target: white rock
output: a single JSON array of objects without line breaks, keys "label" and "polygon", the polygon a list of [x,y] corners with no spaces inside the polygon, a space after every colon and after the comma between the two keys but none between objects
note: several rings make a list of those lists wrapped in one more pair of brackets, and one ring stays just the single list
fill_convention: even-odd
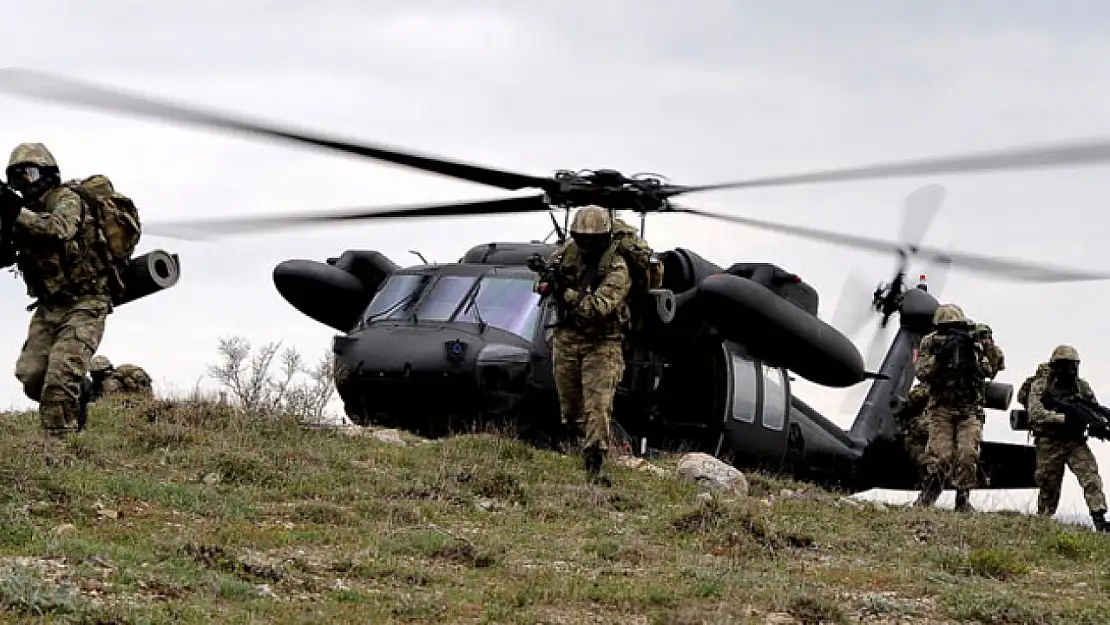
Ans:
[{"label": "white rock", "polygon": [[679,460],[677,471],[679,476],[690,481],[707,486],[712,489],[728,491],[745,497],[749,491],[749,486],[744,474],[737,469],[718,459],[704,453],[687,453]]}]

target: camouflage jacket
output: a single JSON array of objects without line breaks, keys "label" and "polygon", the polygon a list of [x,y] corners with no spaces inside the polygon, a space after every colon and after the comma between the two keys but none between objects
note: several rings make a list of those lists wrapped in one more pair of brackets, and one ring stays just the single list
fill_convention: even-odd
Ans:
[{"label": "camouflage jacket", "polygon": [[[938,358],[948,338],[936,332],[931,332],[922,338],[915,363],[916,377],[922,382],[929,385],[930,393],[930,403],[948,406],[972,406],[981,407],[985,400],[985,393],[988,380],[997,374],[996,360],[989,357],[981,340],[976,338],[980,366],[987,374],[986,378],[968,377],[942,365]],[[995,346],[997,353],[1001,355],[1001,350]]]},{"label": "camouflage jacket", "polygon": [[555,296],[562,297],[569,306],[569,319],[561,319],[559,327],[574,330],[586,338],[601,339],[620,339],[629,320],[628,296],[631,288],[631,278],[628,264],[622,255],[612,246],[602,255],[593,284],[585,284],[587,267],[577,252],[577,246],[572,240],[553,253],[549,262],[558,263],[561,271],[575,286]]},{"label": "camouflage jacket", "polygon": [[127,364],[123,364],[114,368],[106,375],[99,379],[94,378],[94,389],[93,393],[94,399],[101,396],[119,394],[142,394],[149,395],[153,393],[151,377],[139,366]]},{"label": "camouflage jacket", "polygon": [[28,295],[41,303],[92,295],[111,297],[104,264],[94,249],[99,231],[95,219],[78,195],[65,187],[56,187],[46,192],[38,201],[21,210],[17,217],[12,237],[16,255],[16,265],[26,284]]},{"label": "camouflage jacket", "polygon": [[1067,440],[1085,440],[1085,428],[1065,427],[1065,416],[1057,412],[1048,410],[1042,404],[1041,395],[1046,392],[1065,397],[1078,395],[1097,401],[1092,388],[1082,377],[1078,378],[1072,387],[1063,387],[1049,370],[1045,375],[1033,377],[1027,397],[1029,422],[1030,429],[1034,435]]}]

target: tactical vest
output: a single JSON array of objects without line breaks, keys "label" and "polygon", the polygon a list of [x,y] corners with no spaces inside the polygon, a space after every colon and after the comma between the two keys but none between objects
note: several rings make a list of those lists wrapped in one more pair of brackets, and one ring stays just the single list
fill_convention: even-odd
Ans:
[{"label": "tactical vest", "polygon": [[[560,263],[563,274],[572,277],[577,291],[584,296],[592,292],[594,286],[601,284],[620,252],[615,241],[603,252],[598,263],[598,267],[593,284],[584,284],[586,268],[577,245],[572,239],[565,248]],[[561,325],[568,325],[583,334],[592,337],[620,337],[628,325],[630,317],[627,299],[616,312],[600,325],[587,326],[575,316],[568,320],[562,320]]]},{"label": "tactical vest", "polygon": [[[97,231],[93,217],[78,196],[82,209],[75,236],[65,241],[44,237],[34,237],[21,232],[17,236],[19,250],[16,265],[26,284],[28,295],[40,302],[64,297],[73,298],[86,295],[107,295],[109,291],[104,275],[104,266],[98,255],[91,253]],[[52,213],[62,194],[74,192],[62,187],[57,187],[46,192],[41,198],[42,214]]]}]

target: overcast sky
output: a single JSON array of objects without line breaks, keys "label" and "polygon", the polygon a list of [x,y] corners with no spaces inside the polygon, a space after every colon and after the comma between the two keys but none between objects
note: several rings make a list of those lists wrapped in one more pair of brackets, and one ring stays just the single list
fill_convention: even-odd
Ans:
[{"label": "overcast sky", "polygon": [[[1096,135],[1109,135],[1110,5],[1103,3],[1010,1],[1005,6],[948,2],[795,2],[790,5],[739,1],[475,2],[263,1],[165,3],[106,0],[9,7],[0,23],[5,64],[42,69],[325,131],[538,174],[561,168],[612,168],[663,173],[673,182],[693,184]],[[494,197],[498,190],[291,145],[2,97],[1,135],[9,144],[41,140],[52,149],[66,178],[103,172],[137,201],[147,222],[287,210]],[[121,308],[110,319],[101,354],[146,366],[164,390],[191,388],[213,360],[219,336],[240,335],[259,343],[280,339],[314,359],[325,351],[333,332],[290,308],[272,287],[272,266],[286,258],[326,259],[350,248],[377,249],[403,265],[415,260],[411,248],[438,262],[455,260],[470,246],[485,241],[543,238],[551,227],[546,214],[328,227],[201,243],[145,237],[140,251],[161,248],[182,254],[183,276],[174,289]],[[1110,270],[1104,236],[1110,169],[1097,167],[1045,172],[968,175],[699,194],[688,199],[702,208],[886,238],[897,236],[903,198],[920,185],[938,182],[948,187],[947,200],[924,243],[936,246]],[[951,271],[942,296],[993,327],[1009,366],[1000,378],[1017,386],[1061,341],[1077,345],[1083,357],[1082,373],[1100,394],[1110,398],[1109,317],[1103,307],[1110,284],[1025,285]],[[803,277],[821,291],[821,316],[829,318],[850,269],[874,283],[889,277],[894,259],[682,216],[650,218],[646,237],[657,250],[688,247],[723,266],[743,260],[771,260]],[[0,357],[14,363],[26,332],[25,287],[13,277],[0,280],[0,304],[10,312],[0,335]],[[844,393],[800,383],[799,394],[846,426],[852,416],[837,416]],[[989,414],[986,439],[1025,441],[1009,429],[1005,413]],[[0,402],[28,406],[13,376],[0,376]],[[1068,474],[1063,507],[1083,506],[1073,477]],[[1036,496],[1026,491],[1006,505],[1028,507]],[[1110,459],[1105,443],[1091,442],[1100,460]],[[855,339],[866,350],[867,333]]]}]

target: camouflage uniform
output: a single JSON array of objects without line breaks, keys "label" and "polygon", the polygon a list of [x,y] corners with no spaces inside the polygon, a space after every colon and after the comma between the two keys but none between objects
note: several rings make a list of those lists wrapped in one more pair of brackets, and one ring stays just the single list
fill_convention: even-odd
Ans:
[{"label": "camouflage uniform", "polygon": [[85,405],[81,397],[89,362],[102,340],[106,319],[113,309],[105,265],[96,249],[103,239],[94,217],[77,194],[61,184],[55,159],[43,144],[25,142],[12,151],[7,172],[9,184],[24,195],[21,204],[3,201],[2,218],[6,228],[2,266],[15,264],[26,284],[28,293],[35,300],[27,337],[16,364],[15,374],[30,399],[39,402],[40,421],[46,433],[53,437],[60,437],[73,430]]},{"label": "camouflage uniform", "polygon": [[983,408],[986,380],[997,374],[996,365],[1002,365],[1003,359],[1001,349],[995,345],[990,349],[994,356],[988,356],[986,346],[977,338],[976,366],[983,374],[960,373],[947,368],[938,358],[947,340],[948,327],[964,326],[970,333],[974,332],[960,308],[953,305],[944,305],[937,308],[934,319],[937,330],[925,336],[921,341],[916,367],[917,378],[929,385],[930,394],[925,414],[929,435],[923,461],[926,477],[919,504],[925,504],[929,495],[942,489],[947,475],[951,473],[951,483],[957,490],[956,509],[963,511],[971,511],[968,501],[969,490],[976,485],[981,432],[985,416]]},{"label": "camouflage uniform", "polygon": [[152,380],[145,370],[135,365],[123,364],[115,368],[105,356],[97,356],[92,359],[89,367],[93,382],[90,401],[95,401],[104,395],[142,395],[153,396]]},{"label": "camouflage uniform", "polygon": [[1070,423],[1063,414],[1045,409],[1040,398],[1045,392],[1066,397],[1078,395],[1097,401],[1089,384],[1078,376],[1079,355],[1075,347],[1060,344],[1053,352],[1047,367],[1038,367],[1037,373],[1028,380],[1029,390],[1026,396],[1030,428],[1034,436],[1037,459],[1035,478],[1038,488],[1038,514],[1048,516],[1054,514],[1058,505],[1065,466],[1071,468],[1083,490],[1085,500],[1098,531],[1110,531],[1105,515],[1107,507],[1096,460],[1087,443],[1087,434],[1085,425]]},{"label": "camouflage uniform", "polygon": [[629,320],[628,297],[632,285],[627,261],[615,249],[612,238],[612,221],[608,211],[600,207],[588,206],[578,211],[570,228],[572,240],[553,254],[548,263],[557,263],[561,273],[569,282],[564,291],[555,293],[553,297],[560,298],[565,305],[553,338],[553,367],[563,423],[577,429],[584,437],[583,447],[586,470],[595,478],[608,482],[601,470],[602,460],[611,443],[610,421],[615,393],[624,371],[623,342],[624,331]]}]

